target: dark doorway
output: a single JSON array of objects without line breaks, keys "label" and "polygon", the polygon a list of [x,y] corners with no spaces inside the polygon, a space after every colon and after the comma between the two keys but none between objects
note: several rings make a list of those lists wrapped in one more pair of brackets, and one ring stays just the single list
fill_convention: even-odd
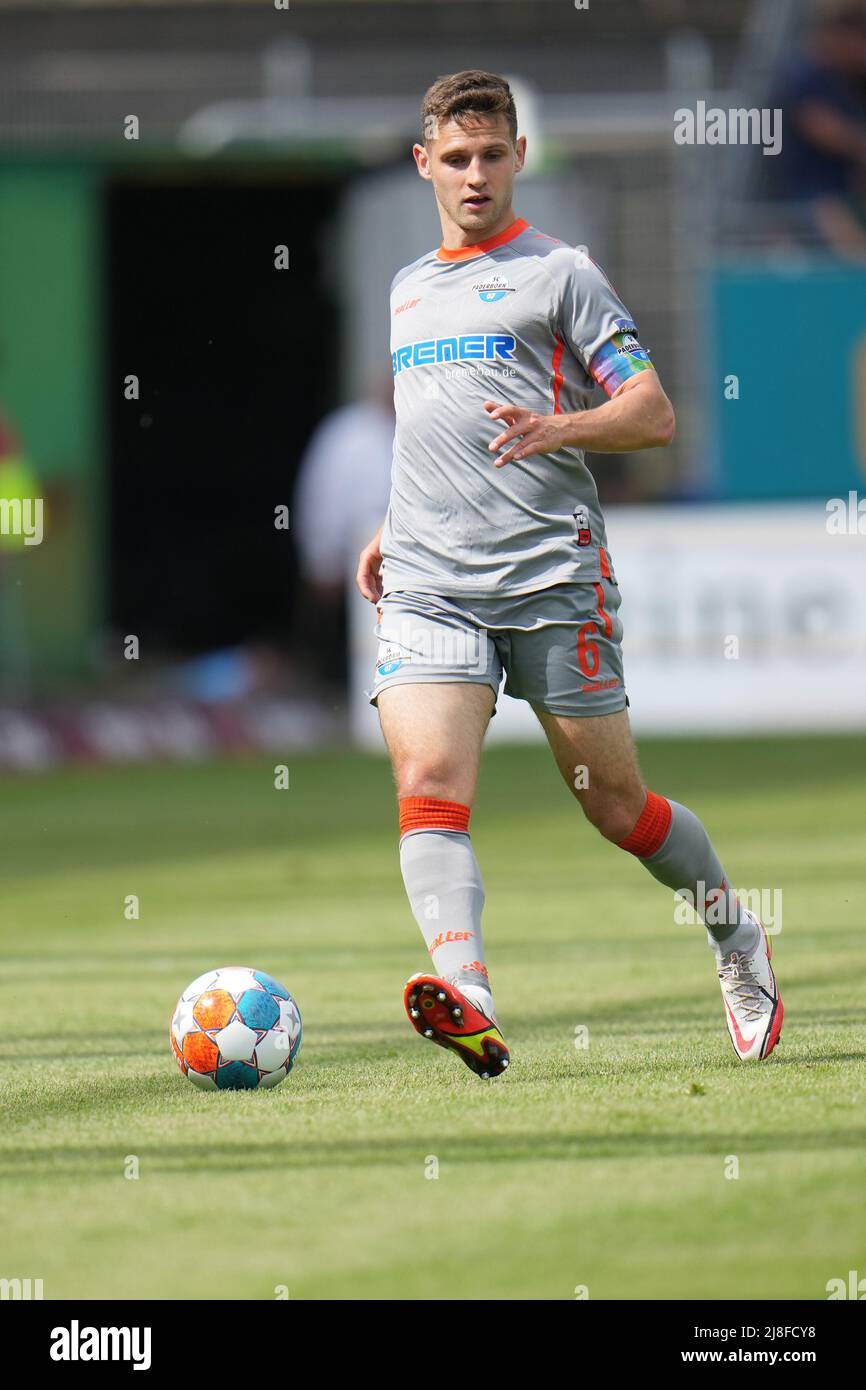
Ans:
[{"label": "dark doorway", "polygon": [[[254,639],[284,643],[291,629],[295,570],[292,536],[274,528],[274,507],[291,504],[293,481],[303,447],[319,418],[336,405],[337,277],[330,234],[340,194],[336,182],[233,182],[225,174],[220,181],[195,184],[119,179],[110,184],[107,197],[109,356],[106,374],[110,428],[109,553],[112,627],[137,634],[155,650],[186,655]],[[140,400],[124,399],[124,379],[134,373],[140,380]],[[274,269],[274,247],[288,245],[290,269]]]}]

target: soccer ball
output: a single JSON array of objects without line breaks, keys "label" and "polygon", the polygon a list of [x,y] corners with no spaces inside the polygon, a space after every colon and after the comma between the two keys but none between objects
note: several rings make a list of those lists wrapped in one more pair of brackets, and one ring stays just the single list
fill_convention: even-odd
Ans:
[{"label": "soccer ball", "polygon": [[183,1074],[200,1089],[247,1089],[276,1086],[290,1073],[301,1044],[302,1028],[299,1008],[287,989],[264,971],[234,966],[211,970],[195,979],[183,992],[171,1017],[170,1034],[171,1048]]}]

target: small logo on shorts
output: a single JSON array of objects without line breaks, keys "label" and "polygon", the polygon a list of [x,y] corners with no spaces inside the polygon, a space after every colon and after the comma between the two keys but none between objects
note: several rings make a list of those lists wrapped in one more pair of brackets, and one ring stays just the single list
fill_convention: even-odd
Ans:
[{"label": "small logo on shorts", "polygon": [[619,681],[616,677],[596,682],[591,681],[583,683],[580,687],[581,693],[595,693],[615,688],[619,685]]},{"label": "small logo on shorts", "polygon": [[573,517],[577,531],[577,545],[583,547],[591,545],[591,534],[590,521],[588,511],[584,506],[578,506],[573,513]]},{"label": "small logo on shorts", "polygon": [[380,653],[379,659],[377,661],[377,671],[380,676],[387,676],[395,672],[401,667],[403,659],[399,649],[392,647],[388,647],[384,653]]}]

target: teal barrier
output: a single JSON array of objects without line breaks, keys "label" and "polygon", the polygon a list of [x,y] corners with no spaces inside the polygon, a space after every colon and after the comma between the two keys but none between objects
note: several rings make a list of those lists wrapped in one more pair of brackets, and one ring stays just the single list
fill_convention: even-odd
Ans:
[{"label": "teal barrier", "polygon": [[866,270],[838,264],[751,263],[713,268],[708,283],[709,352],[706,357],[706,386],[712,445],[712,494],[725,500],[845,497],[850,489],[866,490]]}]

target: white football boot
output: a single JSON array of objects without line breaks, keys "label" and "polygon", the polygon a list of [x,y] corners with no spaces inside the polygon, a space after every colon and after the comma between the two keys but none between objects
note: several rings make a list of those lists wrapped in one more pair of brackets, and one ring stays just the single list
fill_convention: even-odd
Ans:
[{"label": "white football boot", "polygon": [[784,1014],[783,1004],[770,962],[771,950],[770,943],[762,924],[752,917],[759,929],[759,942],[750,954],[733,950],[723,957],[718,972],[725,1009],[728,1029],[735,1052],[742,1061],[762,1060],[769,1056],[780,1037]]}]

